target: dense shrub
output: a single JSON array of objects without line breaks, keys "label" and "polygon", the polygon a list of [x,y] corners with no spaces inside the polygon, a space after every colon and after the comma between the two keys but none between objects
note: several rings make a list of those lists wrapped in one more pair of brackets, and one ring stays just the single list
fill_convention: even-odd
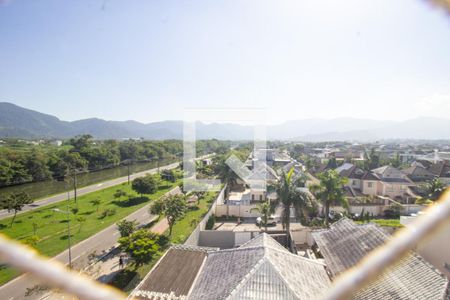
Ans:
[{"label": "dense shrub", "polygon": [[206,224],[205,227],[206,230],[212,230],[214,228],[215,220],[215,215],[211,215],[208,219]]}]

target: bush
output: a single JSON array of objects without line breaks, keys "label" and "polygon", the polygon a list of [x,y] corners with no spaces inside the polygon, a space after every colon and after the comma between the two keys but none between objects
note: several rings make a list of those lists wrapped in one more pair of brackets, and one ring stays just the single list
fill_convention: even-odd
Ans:
[{"label": "bush", "polygon": [[212,230],[214,228],[215,220],[215,215],[212,214],[208,219],[206,224],[205,227],[206,230]]},{"label": "bush", "polygon": [[123,237],[130,236],[136,229],[138,224],[135,220],[131,221],[125,219],[116,223],[118,230],[120,233],[121,237]]},{"label": "bush", "polygon": [[104,210],[103,210],[101,214],[100,213],[100,218],[102,218],[102,219],[108,216],[112,216],[116,214],[116,209],[112,208],[108,208]]},{"label": "bush", "polygon": [[35,235],[28,237],[25,241],[26,244],[29,245],[33,246],[37,244],[38,243],[40,239],[39,236]]},{"label": "bush", "polygon": [[401,217],[400,216],[400,212],[392,209],[387,209],[385,210],[384,211],[384,216],[389,219],[393,219]]}]

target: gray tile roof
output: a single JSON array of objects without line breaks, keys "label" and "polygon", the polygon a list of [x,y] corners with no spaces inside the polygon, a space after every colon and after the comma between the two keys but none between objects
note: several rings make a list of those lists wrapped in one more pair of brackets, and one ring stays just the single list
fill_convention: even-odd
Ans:
[{"label": "gray tile roof", "polygon": [[142,281],[133,293],[133,296],[143,299],[168,299],[169,295],[173,299],[184,299],[187,295],[206,257],[209,253],[217,250],[213,248],[200,247],[181,245],[175,245],[170,248],[154,267],[151,271]]},{"label": "gray tile roof", "polygon": [[[357,292],[354,296],[355,299],[443,299],[448,281],[442,274],[416,254],[412,252],[394,266],[390,268],[377,279],[368,286]],[[366,254],[385,243],[385,241],[390,237],[374,224],[357,225],[348,219],[345,218],[331,225],[331,229],[315,231],[312,234],[319,247],[328,268],[333,277],[337,276],[344,271],[358,263]]]},{"label": "gray tile roof", "polygon": [[330,285],[330,281],[323,264],[292,254],[266,234],[263,234],[238,248],[210,253],[207,258],[189,296],[189,299],[312,299],[319,297],[324,293]]},{"label": "gray tile roof", "polygon": [[238,248],[245,248],[264,247],[271,247],[275,249],[289,253],[289,251],[273,238],[267,234],[259,234],[258,236],[243,244]]}]

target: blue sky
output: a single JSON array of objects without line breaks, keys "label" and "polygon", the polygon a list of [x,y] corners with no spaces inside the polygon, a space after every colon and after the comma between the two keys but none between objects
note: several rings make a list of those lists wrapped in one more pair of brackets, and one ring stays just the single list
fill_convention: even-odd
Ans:
[{"label": "blue sky", "polygon": [[0,101],[6,101],[54,115],[66,121],[92,117],[116,120],[132,119],[147,122],[169,119],[182,119],[184,108],[267,108],[268,121],[274,123],[289,119],[352,117],[401,120],[421,116],[447,117],[450,109],[450,16],[420,0],[412,0],[286,1],[280,0],[120,1],[0,0],[0,11]]}]

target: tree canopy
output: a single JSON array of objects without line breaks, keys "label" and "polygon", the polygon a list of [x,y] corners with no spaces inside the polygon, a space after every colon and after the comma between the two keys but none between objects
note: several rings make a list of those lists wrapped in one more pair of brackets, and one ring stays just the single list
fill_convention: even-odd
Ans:
[{"label": "tree canopy", "polygon": [[157,234],[144,229],[141,229],[134,232],[128,236],[122,237],[119,240],[120,247],[122,251],[127,252],[134,261],[136,266],[140,266],[146,263],[151,261],[154,255],[158,253],[165,240],[163,239]]},{"label": "tree canopy", "polygon": [[138,193],[142,195],[145,194],[151,194],[156,192],[158,188],[158,183],[156,179],[152,175],[148,175],[146,176],[137,178],[133,180],[132,185],[132,189]]},{"label": "tree canopy", "polygon": [[28,194],[24,192],[19,192],[21,193],[14,193],[9,195],[8,197],[0,199],[0,208],[5,209],[9,212],[13,211],[14,213],[10,226],[12,227],[18,211],[21,211],[24,206],[33,202],[29,195]]}]

